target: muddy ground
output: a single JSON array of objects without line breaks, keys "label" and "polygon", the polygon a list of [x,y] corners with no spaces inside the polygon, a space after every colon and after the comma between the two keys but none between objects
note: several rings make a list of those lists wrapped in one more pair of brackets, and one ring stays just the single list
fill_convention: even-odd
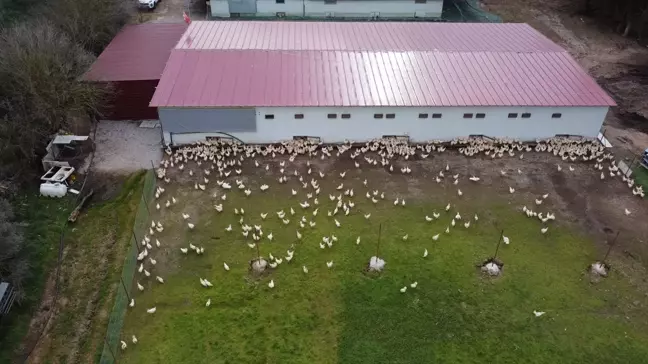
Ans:
[{"label": "muddy ground", "polygon": [[625,38],[615,32],[612,24],[601,24],[600,20],[579,15],[585,1],[567,0],[483,0],[484,8],[500,16],[507,22],[523,22],[529,24],[549,38],[561,45],[602,85],[619,105],[613,108],[606,119],[604,127],[605,135],[616,148],[619,154],[627,155],[640,153],[648,147],[648,71],[648,48],[639,44],[631,37]]}]

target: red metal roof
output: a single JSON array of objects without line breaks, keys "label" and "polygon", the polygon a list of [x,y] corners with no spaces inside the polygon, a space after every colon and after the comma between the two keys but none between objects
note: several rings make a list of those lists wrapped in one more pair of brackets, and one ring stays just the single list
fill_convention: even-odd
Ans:
[{"label": "red metal roof", "polygon": [[217,50],[233,49],[244,50],[325,50],[358,51],[431,51],[454,52],[494,51],[526,52],[545,51],[564,51],[560,47],[528,25],[516,23],[495,24],[479,23],[390,22],[344,22],[254,21],[196,21],[191,24],[178,43],[176,49]]},{"label": "red metal roof", "polygon": [[83,77],[86,81],[122,81],[145,80],[158,80],[161,76],[172,49],[186,30],[188,25],[182,23],[144,23],[146,24],[129,25],[125,26],[110,43]]},{"label": "red metal roof", "polygon": [[614,101],[594,82],[568,53],[526,24],[501,24],[370,22],[262,22],[254,21],[198,22],[192,23],[172,53],[150,105],[160,107],[350,106],[614,106]]}]

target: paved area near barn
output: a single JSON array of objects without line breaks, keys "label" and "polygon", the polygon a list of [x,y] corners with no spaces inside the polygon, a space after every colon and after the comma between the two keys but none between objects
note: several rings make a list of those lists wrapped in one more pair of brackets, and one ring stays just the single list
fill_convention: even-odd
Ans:
[{"label": "paved area near barn", "polygon": [[100,172],[119,173],[130,173],[138,170],[151,168],[151,161],[156,164],[162,159],[161,140],[161,129],[146,123],[142,124],[149,127],[139,127],[143,122],[133,121],[102,121],[98,124],[95,138],[96,148],[93,170]]}]

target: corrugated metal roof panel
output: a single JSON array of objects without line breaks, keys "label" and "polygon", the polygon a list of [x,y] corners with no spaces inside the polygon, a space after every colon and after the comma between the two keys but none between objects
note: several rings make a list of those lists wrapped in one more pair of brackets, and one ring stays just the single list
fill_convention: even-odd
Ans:
[{"label": "corrugated metal roof panel", "polygon": [[187,28],[186,24],[180,23],[167,24],[163,23],[145,23],[147,24],[128,25],[123,28],[101,54],[82,79],[89,81],[122,81],[145,80],[159,80],[172,50]]},{"label": "corrugated metal roof panel", "polygon": [[566,52],[510,52],[498,51],[450,52],[428,51],[375,51],[307,50],[303,51],[261,50],[205,50],[201,51],[180,49],[173,51],[150,106],[173,107],[337,106],[602,106],[614,105],[614,101],[590,78]]},{"label": "corrugated metal roof panel", "polygon": [[517,52],[564,51],[560,47],[528,25],[512,23],[499,24],[477,23],[390,22],[307,22],[285,21],[194,21],[189,26],[188,30],[178,42],[176,49],[215,50],[297,50],[384,51],[422,51],[467,52],[483,51],[498,52]]}]

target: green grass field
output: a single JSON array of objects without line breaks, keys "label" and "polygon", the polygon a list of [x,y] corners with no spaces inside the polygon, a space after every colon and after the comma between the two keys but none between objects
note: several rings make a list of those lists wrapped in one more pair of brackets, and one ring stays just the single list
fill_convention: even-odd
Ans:
[{"label": "green grass field", "polygon": [[644,191],[648,191],[648,170],[640,165],[638,165],[634,168],[633,172],[633,176],[637,184],[643,186]]},{"label": "green grass field", "polygon": [[[644,296],[617,274],[593,284],[585,268],[602,255],[590,240],[558,222],[551,223],[548,235],[541,235],[539,220],[529,219],[518,210],[524,204],[534,203],[513,195],[499,197],[494,191],[461,181],[464,197],[458,198],[455,186],[409,181],[401,175],[387,181],[387,173],[358,175],[355,171],[344,179],[330,177],[322,181],[318,216],[312,217],[313,207],[302,209],[297,203],[306,200],[306,191],[293,180],[281,186],[271,177],[243,178],[253,191],[248,198],[234,185],[225,202],[219,199],[223,193],[212,181],[206,191],[194,190],[194,180],[169,186],[159,201],[175,196],[179,202],[154,214],[165,226],[164,232],[156,235],[163,247],[151,251],[158,264],[145,264],[152,277],[136,274],[136,280],[145,286],[144,292],[133,291],[137,306],[127,311],[122,337],[129,347],[118,354],[120,363],[474,363],[487,361],[501,363],[643,363],[648,356],[648,332],[645,321],[646,310],[632,303]],[[245,223],[262,225],[265,235],[272,232],[274,240],[261,239],[261,256],[284,257],[289,248],[295,251],[293,260],[257,278],[248,273],[248,262],[256,257],[256,250],[248,247],[233,209],[243,207]],[[341,182],[355,190],[355,206],[349,216],[336,215],[342,226],[337,229],[326,211],[335,208],[328,195],[341,193],[334,188]],[[494,279],[482,276],[476,266],[493,255],[501,228],[512,242],[500,248],[499,257],[505,264],[502,276]],[[382,223],[380,256],[388,262],[382,274],[369,274],[364,271],[370,257],[376,253],[379,227]],[[375,205],[364,196],[367,189],[360,181],[368,176],[370,188],[386,191],[387,198]],[[320,249],[321,238],[333,234],[339,238],[332,248]],[[190,243],[206,248],[203,255],[179,252]],[[457,211],[464,217],[448,234],[443,233]],[[300,228],[297,224],[302,215],[316,222],[315,228]],[[180,212],[189,213],[196,229],[189,230]],[[407,205],[395,207],[392,202],[396,196],[407,196]],[[283,209],[291,223],[284,225],[275,212]],[[198,278],[209,279],[215,287],[203,289]],[[424,217],[440,212],[440,219],[428,223]],[[223,203],[224,211],[219,213],[213,209],[214,202]],[[258,191],[262,182],[272,185],[267,192]],[[163,276],[165,284],[155,283],[154,275]],[[546,311],[545,316],[534,317],[533,310]],[[155,314],[146,314],[149,307],[158,307]],[[137,335],[139,342],[132,345],[130,335]],[[453,206],[450,212],[443,211],[449,201]],[[296,237],[297,228],[304,236],[299,242]],[[469,228],[462,226],[467,219],[473,219]],[[260,218],[262,212],[269,213],[266,221]],[[442,233],[438,241],[431,240],[433,235]],[[300,192],[292,198],[291,187]],[[335,263],[329,270],[326,265],[327,260]],[[290,206],[297,212],[290,217]],[[231,224],[235,231],[224,231]],[[275,288],[267,287],[272,278]],[[430,256],[422,258],[426,248]],[[416,280],[417,288],[408,287]],[[406,293],[398,291],[408,285]],[[209,298],[212,306],[204,307]]]},{"label": "green grass field", "polygon": [[29,278],[24,282],[25,292],[25,300],[14,305],[9,315],[4,318],[0,330],[0,363],[11,362],[12,358],[21,357],[17,352],[28,329],[33,313],[37,310],[45,285],[47,276],[56,264],[60,235],[66,219],[73,207],[71,199],[45,199],[32,191],[18,195],[12,202],[16,219],[23,223],[24,249],[22,253],[27,256],[31,265]]}]

